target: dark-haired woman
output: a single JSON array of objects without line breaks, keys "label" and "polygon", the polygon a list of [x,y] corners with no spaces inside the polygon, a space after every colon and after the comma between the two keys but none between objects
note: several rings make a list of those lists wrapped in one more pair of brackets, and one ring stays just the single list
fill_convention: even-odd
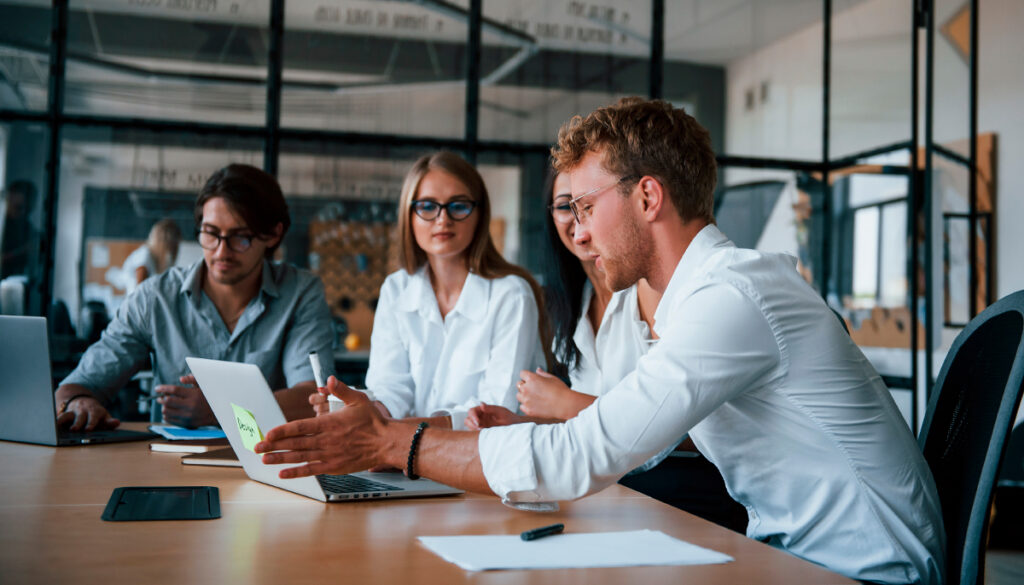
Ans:
[{"label": "dark-haired woman", "polygon": [[[571,195],[568,175],[550,173],[544,191],[550,194],[549,217],[546,223],[550,254],[545,271],[547,287],[546,304],[554,336],[553,353],[557,364],[553,374],[540,370],[522,372],[516,396],[524,416],[490,404],[473,409],[466,423],[471,429],[525,422],[558,422],[572,418],[634,370],[637,362],[655,341],[652,337],[653,314],[657,306],[658,296],[644,280],[622,291],[612,292],[606,285],[602,274],[588,254],[573,243],[575,224],[569,205]],[[640,468],[649,469],[666,455],[660,454]],[[559,376],[569,378],[572,389],[564,384]]]}]

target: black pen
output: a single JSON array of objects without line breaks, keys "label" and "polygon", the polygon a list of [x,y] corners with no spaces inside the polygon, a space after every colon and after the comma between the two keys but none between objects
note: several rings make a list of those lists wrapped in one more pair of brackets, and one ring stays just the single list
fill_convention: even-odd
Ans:
[{"label": "black pen", "polygon": [[557,534],[562,533],[564,529],[564,524],[559,523],[522,532],[520,536],[523,541],[530,541]]}]

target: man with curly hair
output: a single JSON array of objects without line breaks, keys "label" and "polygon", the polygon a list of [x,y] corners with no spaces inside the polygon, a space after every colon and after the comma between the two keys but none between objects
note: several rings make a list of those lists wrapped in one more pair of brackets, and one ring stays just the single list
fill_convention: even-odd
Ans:
[{"label": "man with curly hair", "polygon": [[258,448],[267,463],[308,463],[281,472],[282,477],[355,471],[383,463],[469,490],[496,494],[510,505],[526,507],[581,497],[601,490],[685,433],[721,472],[730,494],[749,511],[748,535],[852,578],[881,583],[942,583],[945,540],[936,486],[920,450],[882,381],[820,297],[797,273],[793,257],[737,248],[714,224],[713,207],[716,167],[708,133],[690,115],[664,101],[627,98],[564,124],[553,152],[556,170],[570,174],[576,245],[589,251],[612,290],[622,290],[643,277],[662,297],[654,317],[658,343],[638,361],[636,370],[576,417],[562,424],[524,424],[486,429],[477,434],[425,429],[382,419],[343,384],[331,383],[330,389],[352,406],[335,415],[278,426]]}]

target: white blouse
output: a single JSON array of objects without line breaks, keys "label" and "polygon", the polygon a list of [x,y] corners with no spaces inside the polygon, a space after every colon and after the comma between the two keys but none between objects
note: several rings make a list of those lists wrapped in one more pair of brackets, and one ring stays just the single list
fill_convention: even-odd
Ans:
[{"label": "white blouse", "polygon": [[584,286],[581,314],[572,339],[580,351],[580,358],[575,368],[569,372],[571,387],[575,391],[595,396],[601,396],[613,388],[627,375],[635,369],[638,361],[648,351],[652,341],[648,325],[640,318],[636,284],[622,291],[613,293],[595,336],[587,314],[594,295],[592,286],[588,280]]},{"label": "white blouse", "polygon": [[121,268],[121,283],[127,294],[132,293],[138,285],[135,272],[138,268],[143,267],[147,270],[148,276],[155,276],[158,272],[155,258],[147,245],[142,245],[129,254]]},{"label": "white blouse", "polygon": [[[641,317],[639,308],[637,286],[613,293],[595,335],[587,315],[590,304],[593,300],[593,288],[588,279],[584,286],[581,314],[573,339],[581,354],[577,366],[569,373],[572,390],[596,396],[604,395],[635,369],[640,358],[644,356],[657,341],[652,338],[649,326]],[[632,475],[650,470],[671,454],[686,435],[653,456],[628,474]]]},{"label": "white blouse", "polygon": [[428,273],[428,264],[412,275],[401,269],[388,276],[382,286],[374,322],[366,384],[394,417],[450,415],[453,429],[464,429],[464,419],[470,408],[484,402],[517,410],[516,385],[521,369],[531,370],[544,364],[538,329],[538,309],[530,286],[524,279],[513,275],[495,279],[486,279],[472,273],[468,275],[454,308],[442,319]]}]

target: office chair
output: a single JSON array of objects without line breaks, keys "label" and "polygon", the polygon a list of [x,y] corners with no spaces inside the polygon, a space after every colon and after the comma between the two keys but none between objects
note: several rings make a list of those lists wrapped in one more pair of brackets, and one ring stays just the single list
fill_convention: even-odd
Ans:
[{"label": "office chair", "polygon": [[1003,298],[974,318],[956,339],[940,371],[919,438],[922,449],[937,484],[947,538],[946,581],[949,585],[979,585],[983,582],[985,542],[994,487],[1024,383],[1024,290]]}]

